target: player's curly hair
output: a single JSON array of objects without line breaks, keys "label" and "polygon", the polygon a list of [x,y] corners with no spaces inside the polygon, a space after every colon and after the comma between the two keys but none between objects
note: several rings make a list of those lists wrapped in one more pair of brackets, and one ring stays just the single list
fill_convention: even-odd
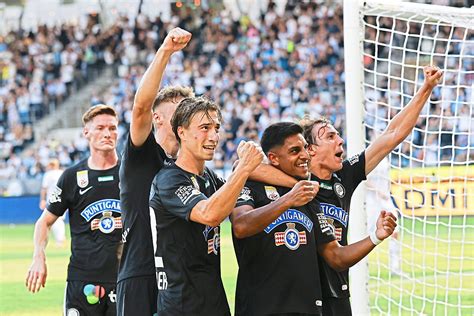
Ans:
[{"label": "player's curly hair", "polygon": [[103,104],[99,104],[94,106],[90,108],[83,114],[82,119],[83,124],[85,125],[89,122],[93,120],[96,116],[103,114],[114,116],[118,121],[118,117],[117,113],[113,107],[108,105]]},{"label": "player's curly hair", "polygon": [[215,102],[208,98],[203,96],[198,97],[191,97],[182,99],[178,105],[172,117],[171,122],[172,128],[175,135],[179,143],[182,143],[178,134],[178,127],[188,128],[194,116],[199,113],[211,119],[210,112],[216,111],[218,116],[219,121],[222,121],[222,115],[220,107]]},{"label": "player's curly hair", "polygon": [[155,100],[154,101],[152,109],[155,111],[157,107],[161,104],[165,102],[179,102],[181,99],[195,96],[193,89],[190,87],[181,86],[177,85],[178,86],[169,86],[165,87],[159,91]]}]

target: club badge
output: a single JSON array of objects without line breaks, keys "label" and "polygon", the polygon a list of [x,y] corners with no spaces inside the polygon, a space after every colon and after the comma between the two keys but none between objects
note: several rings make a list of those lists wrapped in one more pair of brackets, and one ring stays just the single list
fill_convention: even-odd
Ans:
[{"label": "club badge", "polygon": [[220,246],[220,240],[219,227],[214,227],[214,234],[212,238],[208,240],[207,239],[208,245],[208,254],[215,253],[213,254],[218,255],[218,253]]},{"label": "club badge", "polygon": [[340,183],[335,183],[334,186],[334,190],[337,195],[339,198],[343,198],[345,195],[345,190],[344,186]]},{"label": "club badge", "polygon": [[306,244],[307,242],[306,235],[306,231],[299,232],[295,227],[295,223],[287,223],[287,229],[283,232],[277,232],[274,234],[275,240],[275,245],[278,246],[285,245],[288,249],[293,250],[297,250],[301,244]]},{"label": "club badge", "polygon": [[81,171],[77,171],[76,175],[77,179],[77,184],[80,188],[84,188],[88,186],[89,182],[88,174],[88,170],[83,170]]},{"label": "club badge", "polygon": [[91,221],[91,230],[95,230],[98,229],[103,233],[108,234],[112,232],[117,228],[118,229],[122,228],[122,226],[121,217],[113,217],[111,211],[105,211],[107,212],[103,212],[103,216],[99,219],[95,219]]},{"label": "club badge", "polygon": [[264,186],[265,192],[267,197],[271,200],[276,200],[281,197],[280,196],[276,188],[272,186]]}]

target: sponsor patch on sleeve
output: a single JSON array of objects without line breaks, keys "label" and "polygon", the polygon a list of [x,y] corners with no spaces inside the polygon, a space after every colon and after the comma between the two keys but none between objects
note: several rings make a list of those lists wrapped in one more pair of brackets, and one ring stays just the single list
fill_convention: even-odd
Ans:
[{"label": "sponsor patch on sleeve", "polygon": [[184,205],[188,204],[191,199],[196,196],[200,195],[201,193],[199,190],[194,187],[190,185],[186,186],[180,186],[175,192],[176,195],[181,201]]}]

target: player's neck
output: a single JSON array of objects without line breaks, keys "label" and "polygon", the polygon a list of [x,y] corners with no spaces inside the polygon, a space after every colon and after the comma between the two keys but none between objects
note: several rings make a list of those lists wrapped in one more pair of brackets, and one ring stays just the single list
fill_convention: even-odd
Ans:
[{"label": "player's neck", "polygon": [[161,146],[167,155],[169,157],[175,159],[177,156],[178,148],[178,146],[176,139],[173,134],[173,139],[169,139],[169,137],[165,136],[161,136],[165,134],[163,133],[155,133],[155,139],[157,143]]},{"label": "player's neck", "polygon": [[184,150],[181,150],[178,155],[176,162],[175,162],[177,166],[186,171],[197,175],[202,175],[204,171],[205,164],[205,160],[198,160],[190,153]]},{"label": "player's neck", "polygon": [[100,151],[91,151],[91,155],[88,159],[88,167],[94,170],[104,170],[112,168],[116,166],[118,161],[118,157],[116,152],[117,151],[114,150],[110,151],[106,151],[108,152]]},{"label": "player's neck", "polygon": [[332,177],[333,172],[329,170],[321,168],[311,168],[311,173],[317,177],[322,180],[330,180]]}]

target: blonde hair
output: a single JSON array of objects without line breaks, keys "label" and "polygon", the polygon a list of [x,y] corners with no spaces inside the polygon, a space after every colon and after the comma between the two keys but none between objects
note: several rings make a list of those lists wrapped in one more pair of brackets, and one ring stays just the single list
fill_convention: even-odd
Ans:
[{"label": "blonde hair", "polygon": [[82,119],[84,125],[93,120],[93,118],[99,115],[104,114],[110,115],[115,117],[118,121],[118,117],[117,113],[113,107],[108,105],[100,104],[94,106],[90,108],[83,114]]}]

